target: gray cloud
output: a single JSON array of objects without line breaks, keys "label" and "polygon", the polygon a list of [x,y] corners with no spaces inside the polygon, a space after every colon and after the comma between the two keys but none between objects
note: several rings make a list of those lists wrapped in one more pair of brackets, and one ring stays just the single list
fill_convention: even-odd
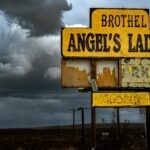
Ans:
[{"label": "gray cloud", "polygon": [[61,62],[60,53],[60,36],[58,35],[51,35],[39,37],[28,37],[28,30],[22,29],[19,25],[15,23],[10,21],[2,12],[0,15],[1,16],[1,20],[3,23],[1,27],[0,34],[0,87],[3,88],[9,88],[16,89],[14,88],[30,89],[28,88],[35,89],[39,89],[37,88],[43,89],[60,87],[59,83],[60,73],[60,60]]},{"label": "gray cloud", "polygon": [[[0,90],[0,127],[23,127],[40,126],[64,124],[72,124],[72,112],[67,110],[76,107],[90,107],[90,94],[88,93],[82,94],[72,89],[66,90],[61,90],[60,77],[60,63],[61,59],[60,52],[60,38],[59,33],[55,34],[63,24],[62,20],[62,12],[69,10],[72,7],[68,5],[66,0],[10,0],[0,0],[0,9],[4,11],[0,11]],[[88,25],[88,19],[89,17],[88,10],[92,2],[92,6],[98,6],[96,0],[91,1],[82,2],[75,5],[73,13],[65,16],[66,23],[70,24],[74,23]],[[121,113],[122,122],[126,118],[140,123],[141,119],[137,111],[124,109]],[[106,118],[107,122],[111,120],[111,115],[112,109],[97,109],[97,122],[100,123],[102,118]],[[86,110],[85,117],[85,122],[90,122],[90,110]],[[76,123],[81,123],[81,116],[80,112],[76,112]],[[82,13],[78,10],[82,9]],[[129,115],[129,118],[125,117]],[[74,0],[75,4],[76,0]],[[133,113],[133,115],[129,114]]]},{"label": "gray cloud", "polygon": [[[81,106],[86,107],[89,105],[89,99],[87,95],[79,93],[76,92],[78,91],[73,91],[77,94],[70,94],[66,91],[59,93],[61,94],[51,93],[47,93],[47,95],[39,92],[33,94],[32,92],[32,97],[34,94],[37,96],[38,94],[38,98],[35,99],[31,98],[19,97],[9,95],[8,97],[4,96],[1,97],[0,106],[0,128],[17,127],[22,127],[43,126],[56,125],[71,124],[72,122],[72,112],[68,110],[74,108],[72,107],[77,107]],[[80,112],[76,112],[76,123],[80,123],[81,121],[80,115],[81,116]],[[86,122],[90,122],[90,117],[88,117],[90,110],[88,110],[86,116],[85,114],[86,120]],[[13,94],[15,93],[14,91]]]},{"label": "gray cloud", "polygon": [[68,4],[66,0],[24,0],[26,1],[20,0],[0,0],[0,9],[4,11],[5,13],[14,18],[20,23],[22,27],[29,29],[30,29],[31,36],[40,36],[44,35],[53,34],[57,32],[62,25],[63,27],[63,23],[61,19],[62,17],[62,12],[67,11],[71,9],[71,5]]},{"label": "gray cloud", "polygon": [[[90,94],[84,93],[79,93],[75,90],[70,93],[67,91],[60,92],[59,94],[55,92],[56,93],[42,93],[38,92],[38,94],[36,93],[32,93],[32,97],[34,94],[37,98],[28,97],[12,96],[9,92],[9,96],[3,96],[1,97],[0,106],[0,128],[19,127],[28,127],[39,126],[62,125],[68,125],[72,124],[72,111],[69,111],[69,109],[73,109],[73,107],[77,108],[78,107],[88,107],[89,109],[90,103]],[[120,111],[120,121],[123,122],[126,120],[132,122],[144,122],[145,120],[140,114],[139,109],[133,108],[135,109],[129,109],[121,108]],[[113,108],[97,108],[96,111],[96,122],[98,123],[102,123],[102,121],[103,117],[109,124],[111,121]],[[90,123],[91,121],[91,114],[90,116],[91,111],[92,110],[88,109],[86,110],[85,111],[85,123]],[[75,120],[76,124],[81,124],[81,111],[77,111],[76,114]],[[14,91],[13,94],[15,93]]]}]

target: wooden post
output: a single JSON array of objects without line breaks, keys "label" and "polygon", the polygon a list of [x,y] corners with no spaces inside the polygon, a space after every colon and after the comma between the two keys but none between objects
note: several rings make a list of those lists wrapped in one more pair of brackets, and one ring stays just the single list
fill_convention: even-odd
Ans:
[{"label": "wooden post", "polygon": [[[97,108],[93,107],[91,109],[91,148],[92,150],[96,150],[96,109]],[[92,60],[91,61],[91,78],[96,80],[96,61]],[[92,99],[91,101],[91,107],[92,105]]]},{"label": "wooden post", "polygon": [[82,150],[84,150],[85,141],[84,138],[85,138],[84,135],[84,108],[81,108],[82,118]]},{"label": "wooden post", "polygon": [[150,150],[150,107],[146,107],[146,134],[147,146],[147,150]]},{"label": "wooden post", "polygon": [[75,108],[73,108],[73,145],[75,142]]},{"label": "wooden post", "polygon": [[93,108],[91,110],[91,135],[92,133],[91,138],[91,148],[92,150],[96,150],[96,110],[97,109]]},{"label": "wooden post", "polygon": [[117,139],[119,142],[120,138],[120,121],[119,108],[117,106]]}]

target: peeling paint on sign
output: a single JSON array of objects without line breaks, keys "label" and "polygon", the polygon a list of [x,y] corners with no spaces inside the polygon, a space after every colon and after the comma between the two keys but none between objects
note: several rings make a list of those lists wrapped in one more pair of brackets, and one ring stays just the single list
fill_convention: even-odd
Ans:
[{"label": "peeling paint on sign", "polygon": [[98,87],[117,87],[118,85],[118,61],[116,60],[98,60],[96,63],[97,68],[96,71],[97,69],[97,73],[96,82]]},{"label": "peeling paint on sign", "polygon": [[90,86],[89,79],[91,78],[90,69],[90,61],[88,60],[63,60],[62,58],[62,68],[61,66],[62,74],[62,86],[65,87],[88,87]]},{"label": "peeling paint on sign", "polygon": [[149,92],[115,92],[117,93],[113,92],[104,93],[98,92],[100,93],[92,93],[92,106],[95,107],[125,107],[129,106],[134,107],[146,106],[150,106],[150,97]]},{"label": "peeling paint on sign", "polygon": [[150,87],[150,59],[148,58],[146,59],[122,59],[121,67],[122,71],[122,87]]},{"label": "peeling paint on sign", "polygon": [[[92,68],[91,67],[91,63],[89,59],[63,59],[62,57],[61,68],[61,83],[62,87],[67,87],[82,88],[91,87],[91,82],[90,84],[91,78],[91,72]],[[119,82],[118,81],[118,61],[116,60],[96,60],[96,71],[95,69],[96,75],[96,83],[98,87],[117,87]]]}]

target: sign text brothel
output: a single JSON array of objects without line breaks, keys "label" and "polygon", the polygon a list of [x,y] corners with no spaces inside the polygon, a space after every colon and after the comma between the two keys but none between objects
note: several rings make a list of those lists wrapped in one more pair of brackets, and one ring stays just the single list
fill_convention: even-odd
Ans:
[{"label": "sign text brothel", "polygon": [[145,57],[150,57],[150,38],[149,19],[149,15],[148,10],[142,9],[91,9],[91,24],[90,28],[66,28],[62,29],[62,55],[66,57],[98,57],[96,58],[105,57],[140,57],[138,58]]}]

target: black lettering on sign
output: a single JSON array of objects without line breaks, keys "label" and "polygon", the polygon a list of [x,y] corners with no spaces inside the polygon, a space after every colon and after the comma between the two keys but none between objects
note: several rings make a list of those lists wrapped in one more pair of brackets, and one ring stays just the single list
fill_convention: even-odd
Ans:
[{"label": "black lettering on sign", "polygon": [[148,66],[142,66],[141,69],[141,76],[143,77],[150,78],[150,67]]},{"label": "black lettering on sign", "polygon": [[150,52],[150,34],[146,34],[144,35],[145,41],[145,47],[146,51]]},{"label": "black lettering on sign", "polygon": [[95,44],[94,46],[95,43],[94,38],[94,34],[93,33],[89,33],[86,38],[86,46],[88,51],[91,52],[95,49]]},{"label": "black lettering on sign", "polygon": [[140,27],[139,20],[139,15],[135,15],[134,24],[135,22],[135,27]]},{"label": "black lettering on sign", "polygon": [[84,43],[85,39],[85,33],[81,33],[83,34],[77,34],[78,42],[78,48],[83,50],[84,52],[85,50],[85,41]]},{"label": "black lettering on sign", "polygon": [[[150,52],[150,34],[144,34],[144,36],[140,34],[139,33],[136,37],[133,37],[133,34],[128,34],[128,47],[129,45],[128,50],[130,52]],[[137,39],[135,41],[135,45],[133,45],[134,38]]]},{"label": "black lettering on sign", "polygon": [[77,51],[75,43],[74,34],[72,33],[71,32],[70,37],[69,46],[67,51],[69,52],[73,51]]},{"label": "black lettering on sign", "polygon": [[[68,47],[67,51],[70,52],[84,52],[86,51],[91,52],[95,51],[96,52],[110,52],[111,48],[116,53],[120,51],[121,47],[120,39],[120,35],[117,33],[116,33],[113,35],[112,33],[108,34],[89,33],[77,33],[75,34],[71,33],[70,35],[69,44],[68,42]],[[113,41],[114,45],[111,44]]]},{"label": "black lettering on sign", "polygon": [[114,40],[115,46],[113,48],[114,52],[119,52],[121,48],[121,44],[119,40],[120,38],[120,36],[117,32],[114,36]]},{"label": "black lettering on sign", "polygon": [[133,27],[133,15],[128,15],[128,21],[127,19],[128,25],[128,27]]},{"label": "black lettering on sign", "polygon": [[135,78],[140,78],[140,68],[137,66],[132,66],[132,77]]},{"label": "black lettering on sign", "polygon": [[101,26],[104,27],[127,27],[131,28],[138,27],[146,28],[147,26],[146,22],[144,22],[144,15],[122,15],[124,14],[119,15],[115,15],[109,14],[111,15],[102,14],[101,19]]},{"label": "black lettering on sign", "polygon": [[103,40],[102,41],[103,37],[102,39],[102,34],[97,34],[95,35],[96,37],[96,52],[99,52],[97,51],[101,52],[103,48],[102,44]]},{"label": "black lettering on sign", "polygon": [[108,40],[108,34],[103,34],[103,41],[104,45],[103,48],[103,52],[110,52],[110,46],[108,46],[107,40],[108,42],[107,38]]},{"label": "black lettering on sign", "polygon": [[105,94],[99,98],[102,103],[106,103],[108,105],[115,105],[113,104],[117,105],[115,104],[120,105],[130,105],[128,104],[135,105],[140,105],[142,102],[142,98],[140,96],[136,95],[130,95],[124,94],[126,95],[121,95],[117,94],[119,95],[114,95],[114,96],[110,94]]},{"label": "black lettering on sign", "polygon": [[107,15],[103,14],[102,17],[101,22],[102,20],[102,27],[106,27],[107,25]]}]

